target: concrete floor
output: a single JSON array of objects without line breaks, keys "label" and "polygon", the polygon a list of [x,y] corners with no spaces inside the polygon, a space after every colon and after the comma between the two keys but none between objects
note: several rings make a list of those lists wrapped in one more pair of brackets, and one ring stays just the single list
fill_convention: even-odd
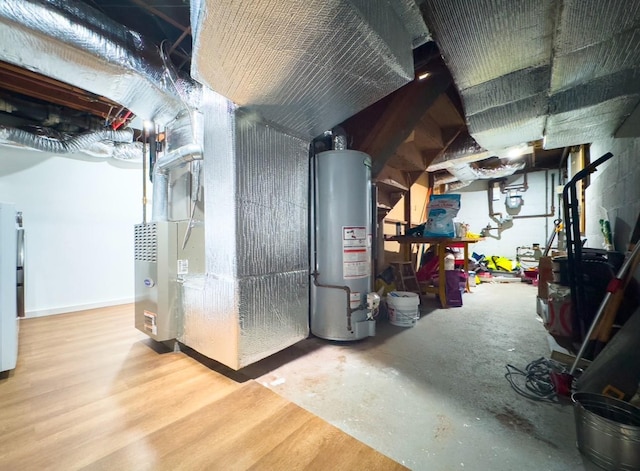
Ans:
[{"label": "concrete floor", "polygon": [[546,333],[535,312],[536,287],[521,283],[479,285],[472,293],[464,295],[464,307],[441,310],[433,297],[423,300],[421,318],[415,327],[406,328],[390,325],[386,320],[378,323],[376,337],[353,343],[340,343],[311,338],[241,371],[247,375],[413,470],[571,470],[596,469],[577,452],[572,406],[534,402],[515,394],[503,376],[507,362],[523,369],[531,360],[550,355]]}]

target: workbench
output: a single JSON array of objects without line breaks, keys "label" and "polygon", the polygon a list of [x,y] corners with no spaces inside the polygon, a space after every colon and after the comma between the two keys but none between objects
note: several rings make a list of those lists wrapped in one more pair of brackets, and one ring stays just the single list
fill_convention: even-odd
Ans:
[{"label": "workbench", "polygon": [[[387,241],[394,241],[408,248],[403,251],[405,258],[410,261],[410,248],[412,244],[422,244],[437,245],[438,267],[438,286],[428,286],[424,288],[425,293],[431,293],[437,295],[443,307],[447,309],[445,271],[444,263],[447,247],[463,247],[464,251],[464,270],[468,275],[469,244],[473,244],[483,239],[457,238],[425,237],[401,236],[394,236],[384,239]],[[466,291],[470,292],[469,282],[467,277],[466,286]]]}]

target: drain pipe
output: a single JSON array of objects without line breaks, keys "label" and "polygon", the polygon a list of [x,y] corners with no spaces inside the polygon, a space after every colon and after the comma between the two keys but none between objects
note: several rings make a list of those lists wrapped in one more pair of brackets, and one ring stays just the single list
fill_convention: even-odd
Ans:
[{"label": "drain pipe", "polygon": [[[551,206],[548,212],[543,214],[525,215],[516,215],[512,216],[512,219],[539,218],[542,217],[551,217],[555,216],[555,205],[553,199],[553,193],[555,185],[555,174],[551,174],[551,193],[552,191]],[[545,190],[546,201],[548,201],[548,186]],[[545,181],[548,185],[548,181],[545,177]],[[546,209],[546,203],[545,206]]]},{"label": "drain pipe", "polygon": [[168,221],[169,174],[172,169],[196,160],[201,160],[203,155],[201,146],[196,144],[188,144],[171,152],[155,163],[153,173],[153,190],[154,196],[153,201],[152,222],[164,221]]}]

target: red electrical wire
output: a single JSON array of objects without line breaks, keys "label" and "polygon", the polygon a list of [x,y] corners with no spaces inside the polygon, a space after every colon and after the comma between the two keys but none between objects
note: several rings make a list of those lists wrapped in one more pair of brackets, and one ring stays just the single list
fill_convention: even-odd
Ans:
[{"label": "red electrical wire", "polygon": [[128,110],[123,117],[124,118],[119,119],[118,122],[114,122],[112,126],[113,130],[116,130],[120,128],[127,120],[132,114],[132,112]]}]

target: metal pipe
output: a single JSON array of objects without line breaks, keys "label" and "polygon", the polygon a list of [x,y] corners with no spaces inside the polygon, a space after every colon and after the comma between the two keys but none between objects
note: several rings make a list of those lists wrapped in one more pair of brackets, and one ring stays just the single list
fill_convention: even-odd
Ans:
[{"label": "metal pipe", "polygon": [[503,214],[500,212],[494,212],[493,209],[493,195],[494,183],[498,180],[489,180],[488,185],[487,193],[488,197],[488,202],[489,216],[493,219],[495,220],[495,216],[499,215],[501,219]]},{"label": "metal pipe", "polygon": [[[511,216],[511,219],[523,219],[532,218],[551,217],[555,216],[555,206],[553,203],[553,197],[552,199],[552,205],[547,213],[527,215],[515,215]],[[501,218],[503,213],[493,213],[493,185],[494,179],[489,184],[490,193],[489,198],[489,215],[492,217],[499,214]],[[555,176],[556,175],[552,174],[552,188],[551,190],[552,192],[555,184]],[[525,180],[524,187],[528,188],[526,181],[526,172],[525,174]],[[546,198],[549,192],[545,191]]]},{"label": "metal pipe", "polygon": [[169,153],[163,158],[158,160],[155,165],[154,173],[167,173],[174,168],[191,162],[195,160],[199,160],[203,159],[202,148],[199,144],[187,144]]},{"label": "metal pipe", "polygon": [[315,287],[319,287],[344,290],[346,293],[346,299],[347,321],[347,329],[352,333],[352,323],[351,321],[352,313],[362,309],[362,305],[358,306],[358,308],[351,308],[350,304],[351,298],[351,290],[348,286],[342,285],[335,285],[320,283],[318,281],[319,273],[315,269],[312,275],[314,282]]},{"label": "metal pipe", "polygon": [[147,171],[147,165],[146,152],[147,146],[148,132],[145,125],[144,127],[143,134],[142,161],[143,165],[142,178],[142,221],[145,225],[147,221],[147,204],[146,193],[147,183],[146,179]]}]

